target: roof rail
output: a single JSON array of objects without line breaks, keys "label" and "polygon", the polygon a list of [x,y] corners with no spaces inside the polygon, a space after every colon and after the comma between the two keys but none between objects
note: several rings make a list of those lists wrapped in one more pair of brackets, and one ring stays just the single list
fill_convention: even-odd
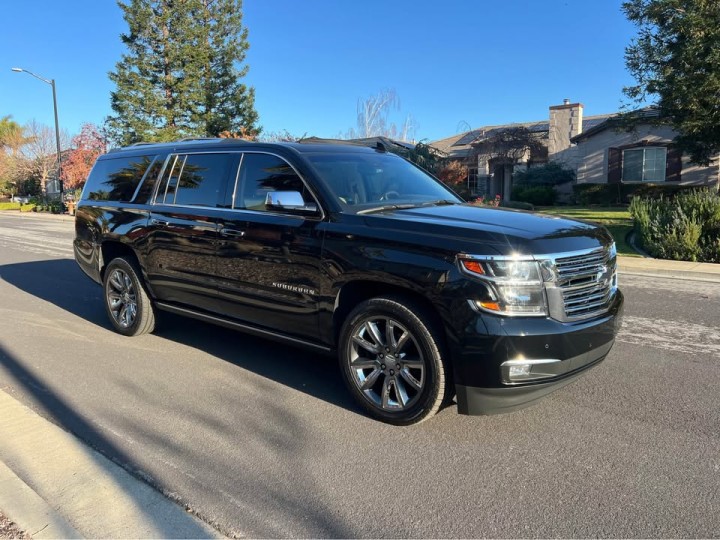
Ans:
[{"label": "roof rail", "polygon": [[252,142],[245,139],[224,138],[216,137],[186,137],[171,141],[159,141],[153,142],[143,141],[132,143],[123,147],[113,148],[108,151],[107,153],[119,151],[128,148],[155,145],[170,145],[187,142],[228,142],[233,141]]}]

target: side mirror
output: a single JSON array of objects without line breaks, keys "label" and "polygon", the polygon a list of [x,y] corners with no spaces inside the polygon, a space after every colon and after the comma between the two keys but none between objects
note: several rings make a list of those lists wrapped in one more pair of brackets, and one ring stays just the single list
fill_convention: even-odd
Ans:
[{"label": "side mirror", "polygon": [[316,213],[318,210],[316,203],[306,203],[303,198],[300,192],[294,191],[277,191],[267,193],[265,203],[266,207],[290,211],[309,213]]}]

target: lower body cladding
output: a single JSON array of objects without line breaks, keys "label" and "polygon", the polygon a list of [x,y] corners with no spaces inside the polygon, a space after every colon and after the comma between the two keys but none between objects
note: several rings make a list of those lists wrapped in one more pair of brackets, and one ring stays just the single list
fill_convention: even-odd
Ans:
[{"label": "lower body cladding", "polygon": [[472,415],[505,413],[522,408],[575,380],[585,371],[601,362],[608,354],[621,325],[623,302],[623,295],[618,291],[607,313],[592,319],[569,323],[561,323],[548,318],[504,318],[478,314],[465,329],[463,346],[456,351],[454,365],[455,385],[459,413]]}]

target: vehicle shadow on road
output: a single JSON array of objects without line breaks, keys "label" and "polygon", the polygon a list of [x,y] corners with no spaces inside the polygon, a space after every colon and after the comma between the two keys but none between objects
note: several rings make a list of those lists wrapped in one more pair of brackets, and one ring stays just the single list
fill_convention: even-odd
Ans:
[{"label": "vehicle shadow on road", "polygon": [[[161,313],[159,326],[154,335],[138,339],[143,341],[142,354],[148,355],[148,343],[161,349],[164,339],[195,349],[268,380],[258,382],[261,396],[274,396],[273,384],[280,384],[354,413],[360,413],[344,387],[335,359],[176,315]],[[304,476],[305,427],[290,408],[270,397],[257,399],[263,401],[257,408],[246,411],[240,406],[232,417],[234,424],[221,414],[202,413],[192,408],[178,394],[170,414],[176,419],[192,419],[200,441],[216,440],[220,447],[233,443],[238,425],[242,427],[242,436],[256,441],[251,445],[259,454],[257,462],[262,462],[261,456],[276,455],[295,484],[302,485],[312,494],[317,489],[313,479]],[[112,332],[103,306],[102,289],[87,278],[72,260],[49,260],[0,266],[0,279],[41,300],[50,303],[99,327],[100,332],[108,331],[108,340],[136,342]],[[64,388],[53,386],[52,379],[33,373],[27,360],[13,356],[0,348],[0,364],[55,422],[76,435],[106,456],[141,477],[151,471],[150,483],[161,489],[169,489],[164,474],[150,459],[133,456],[132,448],[123,448],[92,424],[92,420],[75,411],[63,397]],[[228,499],[247,509],[250,515],[261,514],[265,508],[272,507],[297,529],[283,529],[280,523],[255,523],[257,535],[273,537],[292,536],[292,530],[306,530],[329,537],[357,537],[359,533],[328,510],[321,499],[298,498],[285,490],[262,485],[256,475],[249,472],[232,487],[226,487]],[[182,470],[191,470],[205,449],[201,443],[188,445],[171,430],[147,431],[129,415],[119,423],[127,423],[125,433],[142,433],[141,438],[162,452],[188,459]],[[128,402],[140,404],[150,412],[164,409],[167,405],[148,381],[111,369],[107,374],[128,396]],[[201,504],[197,515],[223,528],[225,533],[233,532],[228,523],[216,523],[214,517],[205,515],[206,508]],[[237,458],[233,456],[225,465],[229,471]],[[227,401],[231,403],[235,396],[227,395]],[[226,392],[221,386],[213,392]],[[172,536],[172,531],[166,531],[165,536]]]},{"label": "vehicle shadow on road", "polygon": [[335,357],[252,336],[218,326],[171,314],[161,313],[162,321],[156,335],[172,341],[196,348],[232,364],[336,406],[361,414],[360,408],[355,405],[345,386]]},{"label": "vehicle shadow on road", "polygon": [[83,274],[75,261],[71,259],[55,259],[50,260],[27,262],[0,266],[0,278],[10,284],[25,292],[55,305],[73,314],[99,326],[110,329],[110,325],[106,318],[102,301],[102,289]]},{"label": "vehicle shadow on road", "polygon": [[[160,323],[156,334],[164,338],[202,350],[233,364],[337,406],[359,413],[360,409],[353,402],[342,382],[336,360],[332,357],[277,343],[190,319],[160,312]],[[63,259],[22,263],[0,266],[0,278],[20,289],[98,326],[112,331],[103,306],[102,288],[85,276],[73,260]]]}]

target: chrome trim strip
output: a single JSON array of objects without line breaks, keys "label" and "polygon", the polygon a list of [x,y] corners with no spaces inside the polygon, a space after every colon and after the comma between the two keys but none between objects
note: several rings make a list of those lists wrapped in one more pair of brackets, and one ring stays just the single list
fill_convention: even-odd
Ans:
[{"label": "chrome trim strip", "polygon": [[505,366],[524,365],[529,364],[533,365],[540,364],[545,364],[561,362],[561,359],[529,359],[519,358],[506,361],[501,364],[501,367]]},{"label": "chrome trim strip", "polygon": [[[614,343],[614,338],[610,341],[579,355],[562,360],[554,359],[527,359],[517,358],[503,362],[500,367],[501,379],[504,385],[509,386],[513,386],[540,381],[549,381],[572,373],[581,371],[593,365],[608,354]],[[530,377],[523,379],[518,379],[510,380],[509,375],[510,365],[527,364],[541,366],[537,372],[533,373],[532,367]]]},{"label": "chrome trim strip", "polygon": [[232,193],[231,202],[231,209],[235,210],[235,203],[237,190],[239,181],[240,173],[241,172],[244,159],[244,153],[242,153],[239,160],[236,173],[235,180]]},{"label": "chrome trim strip", "polygon": [[458,254],[458,259],[464,259],[484,261],[536,261],[540,262],[545,261],[554,261],[558,259],[562,259],[586,256],[595,253],[604,254],[606,249],[610,252],[610,247],[602,246],[598,248],[592,248],[581,250],[548,254],[536,255],[519,254],[515,255],[480,255],[465,253]]},{"label": "chrome trim strip", "polygon": [[151,162],[148,166],[146,170],[136,188],[132,196],[128,202],[133,203],[145,181],[153,166],[158,159],[159,156],[156,154]]}]

